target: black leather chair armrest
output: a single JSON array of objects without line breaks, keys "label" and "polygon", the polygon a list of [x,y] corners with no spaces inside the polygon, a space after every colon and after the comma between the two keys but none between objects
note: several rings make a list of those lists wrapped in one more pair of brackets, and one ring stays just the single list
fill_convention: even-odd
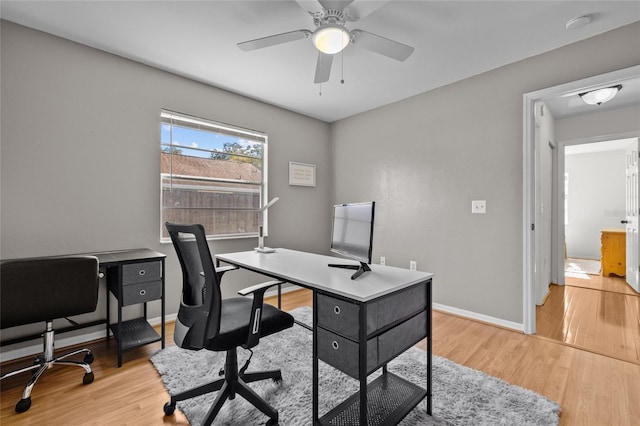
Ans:
[{"label": "black leather chair armrest", "polygon": [[238,291],[239,295],[246,296],[253,293],[253,302],[251,310],[251,315],[249,327],[249,334],[246,343],[242,346],[245,348],[250,348],[256,346],[259,342],[263,300],[266,290],[271,286],[285,284],[286,281],[274,280],[255,285]]}]

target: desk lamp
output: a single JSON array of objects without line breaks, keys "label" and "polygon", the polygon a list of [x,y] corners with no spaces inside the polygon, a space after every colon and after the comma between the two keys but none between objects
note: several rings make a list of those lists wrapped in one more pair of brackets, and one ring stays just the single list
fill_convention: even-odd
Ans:
[{"label": "desk lamp", "polygon": [[263,218],[265,211],[279,200],[279,197],[275,197],[258,211],[259,219],[259,246],[254,249],[258,252],[265,253],[270,253],[275,252],[275,248],[264,247],[264,242],[263,227],[264,223]]}]

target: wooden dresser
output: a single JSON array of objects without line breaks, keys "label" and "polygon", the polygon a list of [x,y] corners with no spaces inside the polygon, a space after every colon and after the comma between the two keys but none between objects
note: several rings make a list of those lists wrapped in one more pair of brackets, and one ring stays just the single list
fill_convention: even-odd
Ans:
[{"label": "wooden dresser", "polygon": [[601,232],[601,254],[602,276],[609,276],[612,274],[622,277],[626,275],[626,231],[623,229],[603,229]]}]

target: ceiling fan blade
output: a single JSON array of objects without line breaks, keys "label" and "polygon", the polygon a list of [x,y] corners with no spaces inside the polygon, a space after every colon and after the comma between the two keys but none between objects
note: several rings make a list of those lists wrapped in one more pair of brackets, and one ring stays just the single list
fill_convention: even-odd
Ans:
[{"label": "ceiling fan blade", "polygon": [[265,37],[243,42],[236,44],[242,51],[250,51],[293,41],[307,38],[311,36],[311,31],[302,29],[303,30],[298,30],[275,35]]},{"label": "ceiling fan blade", "polygon": [[352,31],[351,30],[352,40],[354,45],[363,47],[367,49],[380,54],[399,61],[404,61],[413,53],[414,48],[396,41],[362,30],[357,29]]},{"label": "ceiling fan blade", "polygon": [[318,57],[315,76],[314,83],[323,83],[329,80],[331,69],[333,55],[329,54],[325,54],[321,52],[318,52]]},{"label": "ceiling fan blade", "polygon": [[296,0],[296,1],[300,6],[301,7],[306,10],[312,15],[323,12],[323,6],[317,1],[319,0]]},{"label": "ceiling fan blade", "polygon": [[351,4],[355,0],[317,0],[322,6],[325,10],[338,10],[343,11],[347,6]]},{"label": "ceiling fan blade", "polygon": [[384,6],[392,0],[379,0],[375,1],[361,0],[355,0],[348,5],[343,11],[348,21],[354,22],[359,20],[379,9]]}]

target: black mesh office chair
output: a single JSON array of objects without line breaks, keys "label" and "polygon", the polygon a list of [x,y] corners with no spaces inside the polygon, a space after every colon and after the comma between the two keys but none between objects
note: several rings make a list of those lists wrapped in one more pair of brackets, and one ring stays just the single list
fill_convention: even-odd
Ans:
[{"label": "black mesh office chair", "polygon": [[[37,356],[33,365],[1,375],[0,380],[20,373],[36,370],[24,389],[21,400],[16,404],[15,411],[20,413],[28,410],[31,405],[31,392],[38,379],[48,369],[57,364],[82,367],[85,371],[83,384],[93,383],[94,375],[89,365],[93,360],[93,355],[89,349],[80,349],[54,358],[54,339],[53,320],[95,311],[98,299],[98,258],[90,256],[67,256],[62,257],[19,259],[2,261],[0,265],[0,325],[2,329],[45,321],[46,327],[44,334],[43,353]],[[86,354],[83,362],[70,360],[68,358],[82,353]]]},{"label": "black mesh office chair", "polygon": [[237,347],[248,349],[257,345],[260,338],[283,330],[292,326],[294,321],[292,316],[270,305],[262,305],[266,288],[283,283],[282,281],[271,281],[250,287],[239,292],[243,296],[253,294],[253,298],[239,297],[221,299],[220,280],[224,272],[235,267],[215,268],[202,225],[182,225],[165,223],[174,246],[183,272],[183,284],[182,297],[175,325],[174,340],[179,347],[196,350],[226,351],[224,378],[172,396],[170,401],[164,405],[165,416],[173,414],[176,402],[214,391],[220,391],[205,418],[203,425],[210,425],[227,399],[234,399],[236,394],[240,395],[270,418],[266,425],[278,425],[278,412],[250,388],[246,383],[268,379],[278,382],[283,379],[280,370],[246,373],[249,361],[238,371]]}]

